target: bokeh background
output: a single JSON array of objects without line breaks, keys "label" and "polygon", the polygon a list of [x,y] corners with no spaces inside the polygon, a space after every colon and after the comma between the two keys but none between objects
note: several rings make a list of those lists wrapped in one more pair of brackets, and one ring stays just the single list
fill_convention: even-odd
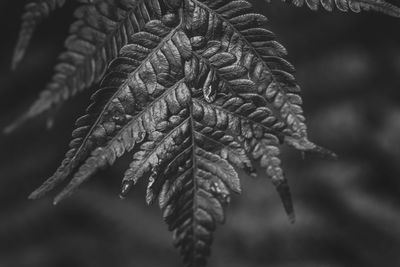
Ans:
[{"label": "bokeh background", "polygon": [[[297,78],[303,89],[304,108],[312,140],[335,151],[340,157],[335,161],[307,155],[303,160],[301,154],[288,148],[283,150],[283,163],[292,188],[298,222],[291,226],[285,215],[278,197],[265,175],[255,179],[243,176],[243,195],[234,198],[228,213],[228,222],[217,230],[209,267],[251,267],[272,266],[279,267],[400,266],[400,44],[399,28],[400,20],[373,13],[352,14],[317,12],[295,7],[275,0],[271,5],[258,0],[256,7],[270,18],[269,29],[273,30],[289,52],[289,59],[297,68]],[[129,163],[128,158],[99,173],[70,198],[57,206],[52,206],[51,195],[39,201],[27,201],[28,194],[52,174],[64,156],[75,119],[84,111],[91,93],[87,92],[70,101],[59,110],[53,130],[45,131],[45,118],[29,122],[12,136],[0,136],[0,267],[92,267],[134,267],[176,267],[182,265],[177,252],[172,246],[171,236],[161,218],[161,213],[156,206],[147,207],[144,200],[145,184],[141,183],[124,202],[118,196],[123,169]],[[24,61],[17,71],[11,72],[9,68],[24,1],[2,0],[0,6],[1,43],[0,48],[0,128],[4,126],[25,110],[50,78],[57,56],[62,50],[74,7],[70,2],[63,11],[58,12],[40,27]]]}]

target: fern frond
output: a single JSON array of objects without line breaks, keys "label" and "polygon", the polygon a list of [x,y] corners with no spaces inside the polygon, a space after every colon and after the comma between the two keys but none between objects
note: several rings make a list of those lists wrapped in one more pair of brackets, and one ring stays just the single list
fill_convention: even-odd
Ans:
[{"label": "fern frond", "polygon": [[119,49],[130,41],[134,33],[141,31],[146,23],[154,19],[160,19],[165,11],[165,6],[162,0],[152,0],[148,1],[142,0],[129,1],[107,0],[84,1],[89,3],[78,8],[75,12],[76,21],[70,27],[70,35],[65,42],[66,52],[62,53],[59,58],[60,62],[55,68],[55,73],[52,80],[40,94],[38,99],[34,102],[26,113],[5,129],[6,134],[11,132],[27,120],[37,116],[64,102],[79,92],[90,87],[101,80],[109,63],[118,55]]},{"label": "fern frond", "polygon": [[[222,223],[224,219],[223,206],[229,202],[230,191],[240,193],[240,183],[236,172],[230,164],[218,155],[208,150],[204,147],[208,142],[198,133],[195,125],[198,115],[191,95],[195,91],[190,89],[182,82],[171,89],[171,94],[165,98],[166,103],[158,106],[157,116],[153,116],[148,125],[159,126],[151,130],[141,144],[139,151],[134,154],[134,159],[124,176],[123,183],[122,196],[126,196],[132,185],[136,184],[139,179],[149,179],[146,199],[149,204],[158,198],[160,206],[164,212],[164,216],[170,230],[174,232],[174,243],[180,250],[187,266],[198,266],[204,264],[208,255],[216,222]],[[143,130],[148,131],[144,125]]]},{"label": "fern frond", "polygon": [[[229,203],[231,192],[240,193],[240,183],[236,171],[223,159],[219,156],[213,153],[204,150],[198,146],[192,150],[187,160],[183,160],[181,168],[178,172],[177,178],[170,184],[164,184],[160,198],[160,202],[164,202],[163,212],[163,216],[174,236],[174,245],[180,249],[183,259],[187,266],[203,266],[206,262],[206,258],[210,253],[210,247],[213,238],[212,234],[216,227],[216,223],[223,223],[225,219],[224,210],[224,206]],[[176,173],[175,169],[171,168],[172,172],[166,172],[166,174]]]},{"label": "fern frond", "polygon": [[[276,123],[276,119],[268,108],[268,103],[256,94],[251,97],[235,93],[235,86],[240,85],[254,86],[251,80],[245,79],[239,79],[230,73],[228,80],[223,71],[235,69],[235,64],[229,66],[229,62],[236,62],[236,58],[233,53],[223,52],[214,48],[214,54],[209,51],[213,50],[209,48],[204,51],[204,55],[208,56],[210,64],[221,79],[218,90],[219,94],[216,99],[211,101],[205,96],[203,91],[204,103],[198,103],[194,99],[197,109],[202,110],[200,113],[204,113],[203,129],[198,132],[211,141],[212,146],[219,145],[225,145],[225,150],[221,150],[221,155],[225,155],[224,157],[230,159],[230,162],[240,168],[247,170],[251,173],[253,169],[250,161],[247,156],[252,154],[255,161],[260,158],[262,154],[261,165],[268,169],[268,175],[276,186],[284,204],[285,209],[293,222],[294,218],[294,213],[291,201],[290,192],[280,166],[280,162],[278,158],[280,141],[283,137],[281,124]],[[200,73],[204,65],[197,66],[192,62],[188,64]],[[234,154],[226,143],[235,147]],[[218,69],[213,62],[213,58],[217,58]],[[235,73],[239,76],[243,76],[243,72],[239,71]],[[241,54],[238,50],[234,50],[236,56]],[[192,73],[187,73],[186,76],[189,80]],[[202,80],[202,73],[196,79]],[[238,159],[238,153],[241,161],[238,165]],[[228,92],[233,90],[234,96]],[[203,73],[203,76],[209,76],[209,74]],[[269,143],[265,146],[260,145],[260,144]],[[213,45],[217,44],[214,40]],[[206,105],[207,102],[213,102]],[[222,59],[225,55],[226,59]],[[195,57],[192,61],[196,61]]]},{"label": "fern frond", "polygon": [[[292,75],[293,67],[281,57],[286,53],[282,45],[276,42],[272,33],[258,26],[266,20],[264,16],[248,13],[250,6],[242,1],[219,1],[215,2],[207,1],[193,1],[193,20],[190,25],[202,25],[192,27],[192,45],[198,55],[208,62],[213,61],[212,57],[219,57],[218,62],[223,62],[228,60],[222,59],[224,51],[236,56],[236,60],[234,66],[223,66],[215,71],[223,83],[221,93],[227,94],[220,98],[213,104],[224,108],[231,105],[231,112],[243,118],[250,119],[249,125],[256,125],[262,129],[266,129],[273,135],[299,150],[320,152],[334,155],[308,141],[307,134],[301,107],[301,98],[297,95],[300,90]],[[282,190],[278,185],[278,190],[290,217],[294,217],[292,210],[289,189]],[[195,21],[202,18],[203,14],[209,17],[207,24]],[[281,174],[272,176],[282,181],[282,185],[287,183]],[[224,36],[209,34],[214,32],[218,33],[224,31]],[[204,42],[204,35],[210,38],[210,42]],[[253,133],[250,131],[246,134],[251,137]],[[187,77],[195,76],[188,73]],[[236,75],[231,75],[233,70]],[[228,76],[223,73],[227,71]],[[201,79],[201,75],[196,76]],[[246,147],[250,147],[247,142]]]},{"label": "fern frond", "polygon": [[253,161],[259,160],[279,192],[290,219],[294,222],[294,212],[289,188],[281,167],[279,144],[289,140],[301,150],[315,150],[308,140],[298,94],[299,88],[292,75],[293,67],[281,57],[286,53],[282,45],[276,42],[272,33],[260,27],[266,20],[262,15],[250,13],[251,4],[244,1],[194,1],[186,2],[186,18],[177,19],[178,14],[166,13],[161,20],[153,20],[147,23],[142,31],[133,35],[128,44],[120,50],[118,58],[112,61],[98,91],[94,94],[86,115],[78,120],[71,147],[59,169],[42,186],[32,193],[31,198],[38,198],[72,174],[72,179],[55,199],[55,204],[69,195],[100,168],[114,163],[117,158],[130,151],[135,151],[133,161],[124,176],[121,195],[125,197],[133,185],[140,179],[149,179],[146,200],[151,204],[157,197],[170,230],[174,231],[175,245],[180,249],[187,266],[197,266],[206,262],[216,222],[224,222],[223,206],[228,203],[230,191],[240,192],[239,180],[232,165],[245,170],[254,175]]},{"label": "fern frond", "polygon": [[22,24],[20,29],[16,46],[14,50],[11,66],[12,69],[15,70],[23,58],[28,47],[35,30],[38,24],[51,13],[58,8],[60,8],[65,4],[65,0],[32,0],[26,4],[24,13],[22,17]]},{"label": "fern frond", "polygon": [[[179,24],[172,28],[167,26],[160,21],[153,20],[145,24],[144,31],[133,35],[132,43],[121,49],[120,57],[114,60],[110,66],[111,72],[107,74],[102,82],[101,87],[92,97],[93,102],[88,108],[87,115],[77,120],[77,128],[73,134],[73,140],[70,144],[71,148],[62,164],[52,177],[41,187],[32,194],[31,198],[36,198],[51,189],[59,182],[63,180],[90,155],[95,148],[104,144],[110,138],[117,135],[126,123],[139,112],[146,107],[150,100],[158,97],[164,89],[183,77],[183,72],[180,60],[175,52],[181,49],[183,54],[187,53],[185,46],[182,42],[182,32],[178,30]],[[167,13],[168,18],[178,22],[173,16]],[[173,72],[169,73],[170,68]]]},{"label": "fern frond", "polygon": [[[396,17],[400,17],[400,7],[394,5],[383,0],[290,0],[296,7],[301,7],[305,4],[312,10],[317,10],[321,7],[327,11],[331,12],[336,8],[341,11],[345,12],[350,11],[357,13],[361,12],[362,10],[379,12],[391,16]],[[266,1],[270,3],[270,0]],[[286,2],[286,0],[281,1]]]},{"label": "fern frond", "polygon": [[[150,204],[158,199],[164,218],[174,235],[175,246],[181,251],[186,266],[202,266],[206,262],[216,224],[224,222],[224,207],[229,203],[231,192],[240,193],[240,182],[235,167],[255,176],[254,163],[259,162],[279,193],[285,210],[292,222],[295,218],[291,195],[279,158],[281,145],[285,143],[299,150],[329,153],[308,140],[299,87],[293,75],[294,67],[284,59],[287,51],[276,39],[273,33],[263,27],[267,19],[262,15],[253,13],[251,4],[244,0],[134,0],[99,0],[79,8],[76,14],[80,20],[71,27],[74,34],[67,42],[69,63],[62,63],[53,96],[64,92],[67,99],[71,92],[89,86],[102,78],[99,89],[93,94],[86,115],[77,120],[70,147],[61,165],[47,181],[29,196],[34,199],[40,197],[66,179],[72,178],[55,198],[54,203],[60,202],[103,167],[114,164],[117,159],[128,152],[133,153],[133,159],[122,180],[121,198],[124,198],[139,180],[149,179],[145,200]],[[43,103],[46,110],[56,97],[51,96]]]},{"label": "fern frond", "polygon": [[[248,77],[251,81],[238,80],[235,86],[238,92],[244,90],[243,94],[247,94],[248,98],[254,96],[258,99],[264,98],[262,105],[269,104],[270,111],[277,117],[276,128],[282,127],[281,131],[285,134],[285,142],[295,148],[304,151],[313,151],[334,155],[328,151],[317,146],[308,140],[305,120],[301,106],[302,101],[299,95],[300,88],[292,74],[294,70],[292,65],[282,58],[288,53],[281,44],[275,40],[273,33],[261,27],[268,20],[263,15],[250,13],[251,4],[243,0],[232,1],[222,0],[217,1],[205,0],[192,0],[193,18],[202,18],[203,12],[209,16],[208,24],[210,28],[215,27],[214,31],[219,32],[221,27],[224,31],[224,40],[232,40],[237,45],[242,45],[241,52],[238,48],[234,53],[242,53],[243,66],[249,70]],[[193,35],[205,35],[208,28],[199,23],[193,23],[193,25],[201,25],[199,29],[192,28]],[[242,51],[249,51],[247,54]]]},{"label": "fern frond", "polygon": [[[187,266],[196,266],[205,263],[206,256],[208,256],[213,232],[215,228],[215,223],[224,221],[223,205],[229,201],[229,191],[240,192],[239,180],[236,172],[227,162],[217,155],[206,151],[201,148],[202,140],[196,138],[194,134],[193,121],[191,109],[186,106],[190,103],[190,97],[188,103],[183,103],[180,118],[175,124],[161,131],[160,137],[155,139],[151,138],[141,146],[141,150],[135,154],[134,159],[124,178],[124,185],[135,183],[138,179],[149,178],[149,183],[146,201],[150,202],[158,197],[161,207],[164,211],[164,217],[171,231],[174,231],[174,243],[181,251]],[[190,91],[183,83],[179,90]]]},{"label": "fern frond", "polygon": [[239,106],[235,104],[230,104],[228,99],[227,101],[220,99],[213,103],[207,103],[203,101],[194,100],[196,110],[201,118],[198,126],[202,130],[198,130],[199,134],[207,138],[215,141],[220,140],[237,138],[239,146],[244,152],[252,158],[252,161],[259,160],[261,167],[266,169],[267,174],[271,179],[281,197],[285,209],[292,223],[295,219],[294,211],[290,192],[286,178],[284,176],[279,157],[280,151],[279,147],[280,141],[278,137],[272,133],[271,128],[266,127],[260,123],[254,122],[254,118],[248,119],[240,115],[234,111],[246,105]]}]

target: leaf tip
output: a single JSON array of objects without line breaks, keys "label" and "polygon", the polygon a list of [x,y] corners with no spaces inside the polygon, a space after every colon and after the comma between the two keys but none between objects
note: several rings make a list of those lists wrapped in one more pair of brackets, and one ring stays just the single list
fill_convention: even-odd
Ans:
[{"label": "leaf tip", "polygon": [[320,154],[325,157],[335,160],[338,159],[338,155],[334,152],[330,150],[323,147],[317,146],[316,145],[315,152]]},{"label": "leaf tip", "polygon": [[3,129],[3,134],[5,135],[9,135],[15,131],[18,127],[19,126],[14,123],[11,124],[7,126]]},{"label": "leaf tip", "polygon": [[120,193],[119,198],[123,200],[124,199],[126,198],[132,187],[133,183],[133,181],[123,181],[121,188],[121,192]]},{"label": "leaf tip", "polygon": [[275,182],[274,185],[275,185],[282,202],[283,206],[284,209],[288,217],[289,221],[293,224],[295,221],[295,212],[289,185],[288,184],[285,180],[279,182]]},{"label": "leaf tip", "polygon": [[23,115],[7,126],[3,129],[3,134],[8,135],[12,133],[22,125],[27,119],[28,118],[24,115]]},{"label": "leaf tip", "polygon": [[55,197],[53,201],[53,205],[56,205],[60,203],[58,202],[60,202],[67,197],[67,193],[66,193],[63,191]]},{"label": "leaf tip", "polygon": [[61,191],[54,199],[53,201],[53,205],[56,205],[63,200],[68,197],[73,193],[74,187],[70,185],[69,185]]},{"label": "leaf tip", "polygon": [[314,153],[319,154],[324,157],[326,157],[332,159],[336,159],[338,158],[337,154],[330,150],[323,147],[317,145],[310,141],[306,138],[305,137],[301,138],[296,138],[288,136],[285,137],[285,142],[290,146],[294,148],[303,152]]},{"label": "leaf tip", "polygon": [[28,199],[30,200],[34,200],[38,199],[38,197],[36,191],[32,192],[30,195],[29,193]]},{"label": "leaf tip", "polygon": [[39,199],[44,196],[46,192],[42,186],[38,188],[31,193],[30,194],[28,197],[28,199],[32,200],[36,200]]}]

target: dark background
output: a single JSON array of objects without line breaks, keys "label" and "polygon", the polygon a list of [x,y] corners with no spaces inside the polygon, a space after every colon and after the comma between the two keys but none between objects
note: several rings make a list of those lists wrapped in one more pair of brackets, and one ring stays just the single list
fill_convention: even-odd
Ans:
[{"label": "dark background", "polygon": [[[299,152],[284,148],[283,161],[292,189],[298,221],[293,226],[288,222],[278,197],[267,178],[254,179],[243,176],[243,195],[234,198],[228,213],[228,222],[217,230],[209,267],[313,266],[400,266],[400,93],[400,41],[399,32],[400,20],[373,13],[352,14],[315,12],[276,1],[269,5],[258,0],[257,9],[267,15],[270,20],[269,29],[273,30],[289,52],[289,59],[297,68],[297,78],[303,89],[304,108],[308,121],[310,137],[316,142],[335,151],[340,156],[337,162],[308,155],[303,161]],[[59,112],[53,129],[46,132],[43,118],[32,121],[12,135],[0,137],[0,266],[14,267],[111,266],[166,267],[181,266],[179,255],[172,246],[171,237],[157,207],[146,207],[144,199],[145,183],[140,184],[124,202],[118,199],[120,183],[127,162],[123,161],[101,172],[70,198],[57,206],[52,206],[51,195],[39,201],[27,201],[27,195],[53,173],[64,156],[75,119],[84,111],[91,93],[87,92],[68,102]],[[0,128],[4,126],[25,110],[50,78],[57,55],[61,52],[72,16],[73,6],[69,5],[62,11],[55,14],[38,31],[24,61],[16,73],[9,70],[10,60],[15,42],[24,1],[1,0],[0,7],[1,41],[0,48]]]}]

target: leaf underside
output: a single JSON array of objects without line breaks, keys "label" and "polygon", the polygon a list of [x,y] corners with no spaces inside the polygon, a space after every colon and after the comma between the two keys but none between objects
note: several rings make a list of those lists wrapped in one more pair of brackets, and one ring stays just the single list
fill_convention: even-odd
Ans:
[{"label": "leaf underside", "polygon": [[[54,199],[55,204],[67,197],[100,169],[112,164],[127,152],[134,158],[123,176],[120,196],[124,199],[139,180],[148,179],[146,203],[158,202],[169,230],[173,232],[174,244],[180,251],[186,266],[205,266],[216,225],[225,221],[225,207],[229,204],[232,193],[241,193],[241,188],[237,170],[241,169],[251,176],[256,176],[254,165],[259,164],[278,191],[290,220],[294,222],[295,216],[289,187],[281,166],[280,147],[285,144],[304,152],[314,152],[335,156],[332,152],[318,146],[308,140],[299,87],[293,75],[294,67],[284,59],[286,50],[265,26],[267,19],[253,11],[251,4],[245,0],[81,0],[82,5],[75,12],[76,21],[71,26],[66,45],[67,51],[61,55],[52,80],[28,112],[5,131],[13,131],[22,121],[48,111],[78,92],[99,84],[84,115],[77,120],[70,147],[60,166],[51,177],[30,195],[31,200],[39,198],[67,179],[68,183]],[[21,37],[16,49],[15,65],[20,61],[36,24],[50,12],[63,5],[64,1],[37,0],[26,7],[30,16],[24,16]],[[334,6],[342,10],[372,9],[396,16],[397,9],[380,1],[364,0],[357,6],[355,1],[306,0],[307,4],[314,10],[320,3],[326,10],[332,10]],[[304,1],[292,1],[300,7]]]}]

